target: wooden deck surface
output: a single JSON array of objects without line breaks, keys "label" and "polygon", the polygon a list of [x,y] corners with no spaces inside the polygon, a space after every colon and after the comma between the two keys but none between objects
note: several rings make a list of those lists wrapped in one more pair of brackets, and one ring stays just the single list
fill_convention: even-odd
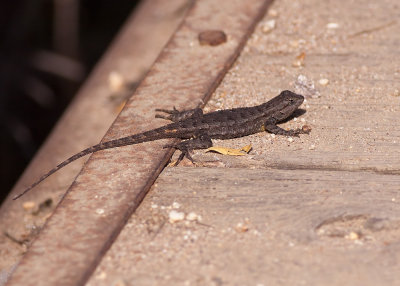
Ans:
[{"label": "wooden deck surface", "polygon": [[258,134],[233,140],[214,140],[214,145],[236,147],[252,144],[253,150],[249,155],[234,158],[197,150],[193,157],[198,162],[197,167],[185,162],[179,167],[166,167],[89,279],[88,285],[400,285],[400,279],[400,83],[399,49],[400,37],[399,6],[395,0],[372,1],[329,1],[307,0],[298,2],[280,0],[274,2],[245,47],[242,53],[216,90],[205,108],[205,112],[226,108],[255,105],[266,101],[286,88],[303,94],[308,98],[302,107],[306,112],[297,118],[283,124],[283,128],[296,128],[306,124],[312,127],[311,134],[290,139],[266,134]]},{"label": "wooden deck surface", "polygon": [[[215,145],[239,147],[251,143],[254,150],[247,156],[236,158],[197,151],[194,156],[199,162],[198,167],[167,168],[107,254],[91,279],[88,285],[109,285],[114,282],[130,285],[398,285],[400,266],[400,122],[399,65],[394,59],[398,58],[399,27],[396,16],[400,11],[394,0],[372,4],[368,1],[330,2],[311,0],[296,2],[282,0],[274,3],[237,61],[214,94],[205,110],[254,105],[265,101],[284,89],[303,91],[298,79],[301,74],[314,85],[303,107],[307,112],[294,121],[284,124],[285,128],[300,127],[303,123],[312,126],[312,133],[293,140],[264,134],[226,141],[215,141]],[[184,213],[185,219],[170,222],[176,213]],[[305,56],[302,66],[296,66],[297,57],[304,52]],[[271,20],[275,22],[275,28],[267,32]],[[329,79],[328,85],[320,85],[320,79]]]},{"label": "wooden deck surface", "polygon": [[[398,281],[399,261],[400,257],[399,232],[400,220],[398,207],[400,179],[399,175],[385,175],[360,171],[288,170],[254,168],[195,168],[179,167],[166,169],[159,178],[154,188],[127,225],[96,271],[88,285],[113,285],[118,281],[124,281],[125,285],[334,285],[396,285]],[[169,215],[174,212],[185,214],[185,219],[171,223]]]}]

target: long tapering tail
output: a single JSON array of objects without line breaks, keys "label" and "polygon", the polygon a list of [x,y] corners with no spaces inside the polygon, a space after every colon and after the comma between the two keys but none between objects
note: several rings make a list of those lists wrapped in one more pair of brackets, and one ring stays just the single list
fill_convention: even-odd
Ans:
[{"label": "long tapering tail", "polygon": [[166,126],[160,128],[129,136],[97,144],[85,149],[78,153],[72,156],[61,163],[42,176],[35,182],[27,188],[21,193],[15,196],[13,199],[14,201],[24,195],[48,177],[60,169],[74,161],[82,157],[87,155],[101,150],[124,146],[142,143],[143,142],[161,139],[166,138],[177,137],[172,134],[175,132],[161,132],[166,130]]}]

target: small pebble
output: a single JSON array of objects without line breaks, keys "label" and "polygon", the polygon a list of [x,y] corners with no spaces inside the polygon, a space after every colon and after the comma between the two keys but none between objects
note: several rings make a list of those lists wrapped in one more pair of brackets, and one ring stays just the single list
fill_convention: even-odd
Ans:
[{"label": "small pebble", "polygon": [[95,277],[98,279],[101,279],[102,280],[106,278],[107,276],[107,274],[103,271]]},{"label": "small pebble", "polygon": [[172,223],[173,223],[184,220],[185,216],[186,215],[182,212],[180,212],[173,210],[169,212],[169,222]]},{"label": "small pebble", "polygon": [[353,232],[350,232],[347,236],[346,234],[346,238],[351,240],[355,240],[359,239],[359,237],[358,233],[351,231]]},{"label": "small pebble", "polygon": [[186,217],[186,219],[190,221],[194,221],[198,220],[198,215],[196,213],[192,212],[190,212]]},{"label": "small pebble", "polygon": [[272,17],[277,17],[278,15],[278,11],[274,9],[270,9],[269,11],[268,9],[268,15]]},{"label": "small pebble", "polygon": [[292,66],[295,67],[300,67],[304,65],[304,63],[306,55],[303,51],[301,54],[297,56],[295,60],[292,62]]},{"label": "small pebble", "polygon": [[302,131],[306,133],[307,133],[311,132],[312,128],[308,125],[303,125],[302,127]]},{"label": "small pebble", "polygon": [[108,77],[108,81],[110,90],[115,92],[119,91],[123,88],[125,84],[125,80],[123,78],[121,74],[115,71],[110,72],[110,73]]},{"label": "small pebble", "polygon": [[179,209],[181,205],[177,202],[173,202],[172,207],[172,208],[177,209]]},{"label": "small pebble", "polygon": [[204,45],[215,46],[225,43],[227,41],[227,37],[225,33],[223,31],[219,30],[209,30],[199,33],[198,38],[200,45]]},{"label": "small pebble", "polygon": [[319,80],[319,84],[323,86],[325,86],[329,84],[329,80],[325,78],[323,78]]},{"label": "small pebble", "polygon": [[332,23],[329,23],[325,26],[329,29],[335,29],[339,28],[339,24],[338,23],[330,22]]},{"label": "small pebble", "polygon": [[27,211],[34,209],[36,205],[36,203],[32,201],[26,201],[28,202],[24,202],[23,205],[24,210]]},{"label": "small pebble", "polygon": [[249,229],[249,227],[245,224],[241,222],[240,222],[235,226],[235,230],[240,233],[247,232]]},{"label": "small pebble", "polygon": [[273,30],[276,26],[276,20],[272,19],[273,20],[266,21],[262,26],[262,32],[264,33],[268,33]]}]

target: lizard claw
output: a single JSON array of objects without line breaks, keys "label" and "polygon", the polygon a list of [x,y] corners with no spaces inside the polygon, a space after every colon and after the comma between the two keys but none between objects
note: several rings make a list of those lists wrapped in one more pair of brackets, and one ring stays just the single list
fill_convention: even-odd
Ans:
[{"label": "lizard claw", "polygon": [[188,150],[184,150],[186,151],[182,151],[177,160],[174,164],[173,167],[178,166],[180,162],[184,159],[184,157],[188,158],[194,165],[195,163]]},{"label": "lizard claw", "polygon": [[179,165],[179,164],[183,159],[185,155],[184,151],[183,153],[182,151],[174,165],[173,166],[175,167]]}]

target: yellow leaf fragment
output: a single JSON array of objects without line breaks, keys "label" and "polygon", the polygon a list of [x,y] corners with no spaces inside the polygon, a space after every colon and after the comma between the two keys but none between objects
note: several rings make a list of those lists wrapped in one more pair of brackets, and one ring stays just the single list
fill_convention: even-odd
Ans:
[{"label": "yellow leaf fragment", "polygon": [[208,148],[206,151],[210,151],[219,153],[224,155],[237,156],[242,156],[246,154],[251,150],[252,146],[250,145],[246,145],[240,149],[236,149],[223,147],[218,147],[216,146]]},{"label": "yellow leaf fragment", "polygon": [[247,145],[241,148],[241,150],[247,153],[249,153],[252,148],[252,145],[250,144],[248,145]]}]

